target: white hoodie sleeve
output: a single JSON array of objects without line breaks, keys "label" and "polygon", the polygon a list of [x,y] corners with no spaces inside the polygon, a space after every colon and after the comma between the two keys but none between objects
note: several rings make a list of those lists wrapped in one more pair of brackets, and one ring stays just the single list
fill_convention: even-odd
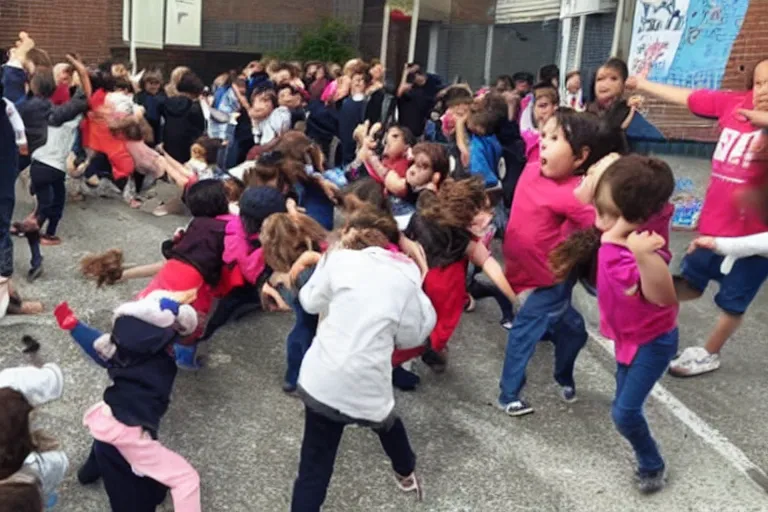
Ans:
[{"label": "white hoodie sleeve", "polygon": [[424,344],[434,327],[436,322],[436,313],[430,300],[421,289],[417,289],[411,296],[402,312],[399,326],[395,336],[395,346],[399,349],[405,349],[414,348]]},{"label": "white hoodie sleeve", "polygon": [[301,289],[299,293],[299,299],[302,306],[307,313],[318,315],[326,311],[332,297],[331,280],[331,274],[335,263],[334,259],[329,257],[332,253],[323,256],[318,263],[316,268],[309,280]]},{"label": "white hoodie sleeve", "polygon": [[14,104],[7,99],[4,99],[8,117],[14,131],[16,144],[20,147],[27,145],[27,140],[25,132],[25,127],[23,121]]},{"label": "white hoodie sleeve", "polygon": [[743,258],[757,255],[761,256],[768,257],[768,232],[758,234],[740,237],[727,238],[719,237],[716,238],[716,248],[718,253],[736,258]]}]

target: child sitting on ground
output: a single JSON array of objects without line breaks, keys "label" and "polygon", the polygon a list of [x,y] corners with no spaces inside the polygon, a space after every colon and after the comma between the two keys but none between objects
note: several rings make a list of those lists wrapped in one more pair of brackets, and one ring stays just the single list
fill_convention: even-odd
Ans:
[{"label": "child sitting on ground", "polygon": [[66,474],[69,464],[66,454],[58,449],[58,442],[42,430],[31,431],[31,416],[36,407],[61,398],[65,381],[61,369],[54,363],[41,364],[37,353],[40,347],[39,342],[25,335],[24,340],[24,351],[31,359],[33,365],[0,370],[0,503],[9,510],[28,510],[24,507],[12,508],[12,502],[5,493],[10,491],[12,485],[19,493],[26,488],[28,496],[41,504],[35,512],[43,510],[42,502],[49,508],[57,502],[56,490]]}]

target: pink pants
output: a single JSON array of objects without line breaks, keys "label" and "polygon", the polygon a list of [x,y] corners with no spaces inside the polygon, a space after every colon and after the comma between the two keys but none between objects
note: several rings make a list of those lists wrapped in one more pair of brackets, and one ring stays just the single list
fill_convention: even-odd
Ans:
[{"label": "pink pants", "polygon": [[138,475],[149,477],[170,488],[175,512],[201,512],[201,503],[198,473],[186,459],[154,440],[140,427],[129,427],[115,419],[109,406],[102,402],[87,410],[84,417],[84,425],[88,428],[95,439],[114,446],[131,466],[134,472]]}]

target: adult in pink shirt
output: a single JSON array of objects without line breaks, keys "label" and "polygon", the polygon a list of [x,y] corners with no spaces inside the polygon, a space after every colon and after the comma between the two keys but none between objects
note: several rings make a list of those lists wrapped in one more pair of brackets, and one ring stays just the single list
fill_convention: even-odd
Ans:
[{"label": "adult in pink shirt", "polygon": [[534,411],[520,395],[525,382],[525,370],[539,340],[546,335],[555,343],[555,379],[561,389],[561,397],[571,403],[576,397],[573,369],[578,354],[588,339],[583,318],[570,304],[575,278],[558,283],[548,265],[548,254],[573,232],[594,225],[595,214],[592,206],[581,204],[573,194],[580,181],[579,175],[597,158],[597,118],[566,109],[558,113],[543,126],[540,144],[540,159],[529,161],[516,188],[503,245],[506,278],[516,293],[532,290],[515,317],[509,336],[500,383],[499,407],[511,416],[521,416]]},{"label": "adult in pink shirt", "polygon": [[[739,237],[768,231],[768,227],[757,210],[752,208],[744,199],[749,191],[765,182],[768,165],[768,139],[764,131],[750,120],[755,116],[768,112],[768,59],[758,62],[749,78],[746,91],[724,91],[694,90],[653,83],[641,77],[633,77],[626,83],[629,87],[671,103],[687,106],[694,115],[718,120],[721,132],[712,160],[712,173],[699,224],[700,234],[717,237]],[[718,322],[704,347],[689,347],[670,365],[670,373],[677,376],[692,376],[714,371],[720,367],[719,353],[728,339],[740,325],[744,314],[768,276],[768,259],[758,255],[738,260],[727,273],[722,268],[724,257],[707,248],[699,248],[683,259],[680,278],[676,283],[679,300],[690,300],[700,297],[711,280],[717,281],[721,285],[714,301],[721,311]]]}]

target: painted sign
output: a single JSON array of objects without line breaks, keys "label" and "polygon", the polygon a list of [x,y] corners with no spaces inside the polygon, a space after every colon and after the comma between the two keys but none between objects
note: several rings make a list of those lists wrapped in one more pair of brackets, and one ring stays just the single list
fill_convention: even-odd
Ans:
[{"label": "painted sign", "polygon": [[664,81],[674,60],[682,37],[689,0],[640,0],[636,6],[632,41],[628,63],[631,74],[645,74],[650,79],[656,81]]},{"label": "painted sign", "polygon": [[167,0],[166,28],[165,33],[165,43],[170,45],[201,46],[202,0]]}]

